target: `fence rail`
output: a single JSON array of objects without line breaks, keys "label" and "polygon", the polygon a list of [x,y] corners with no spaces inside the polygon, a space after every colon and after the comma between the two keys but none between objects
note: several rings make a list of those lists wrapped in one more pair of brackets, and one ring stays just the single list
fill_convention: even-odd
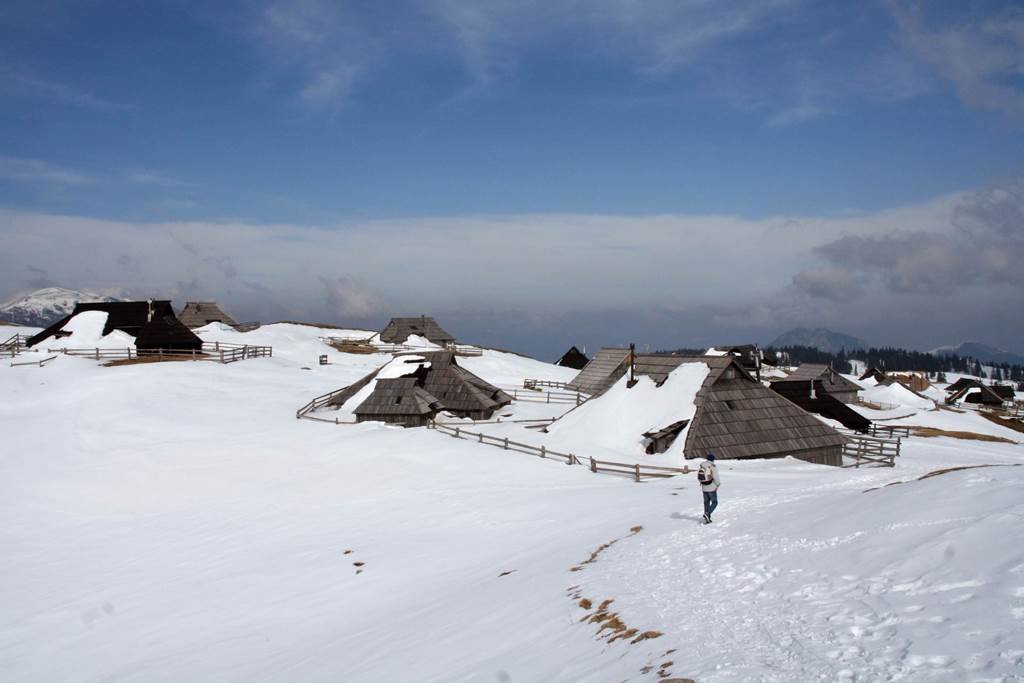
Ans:
[{"label": "fence rail", "polygon": [[531,379],[523,379],[523,388],[528,389],[535,389],[539,387],[546,387],[560,389],[569,389],[577,391],[567,383],[563,382],[545,380]]},{"label": "fence rail", "polygon": [[883,425],[872,423],[868,430],[862,432],[847,428],[836,428],[840,431],[855,436],[870,436],[880,438],[896,439],[897,437],[908,438],[911,436],[911,426]]},{"label": "fence rail", "polygon": [[545,458],[551,458],[564,461],[568,465],[580,465],[587,466],[591,472],[615,474],[630,476],[638,483],[644,478],[665,478],[690,473],[689,467],[677,468],[600,460],[590,457],[581,457],[571,453],[565,453],[548,449],[543,445],[539,447],[511,440],[506,437],[497,437],[478,432],[467,431],[458,426],[452,427],[443,423],[432,422],[427,426],[455,438],[475,439],[479,443],[499,447],[505,450],[514,450]]},{"label": "fence rail", "polygon": [[901,438],[889,439],[859,435],[850,437],[843,447],[842,453],[844,457],[852,458],[855,462],[842,466],[846,467],[877,466],[895,467],[895,458],[900,456],[901,448]]},{"label": "fence rail", "polygon": [[338,424],[342,423],[336,418],[332,420],[325,418],[321,418],[309,415],[313,411],[325,406],[336,396],[340,394],[348,388],[346,387],[315,397],[296,411],[296,419],[308,419]]},{"label": "fence rail", "polygon": [[10,367],[29,366],[33,366],[44,367],[44,364],[53,360],[58,357],[55,355],[39,360],[28,361],[18,362],[14,362],[10,363]]},{"label": "fence rail", "polygon": [[0,343],[0,353],[8,354],[13,357],[27,348],[28,336],[17,333]]},{"label": "fence rail", "polygon": [[540,403],[573,404],[578,406],[589,398],[580,392],[568,393],[570,392],[546,391],[527,389],[520,389],[516,388],[510,390],[513,400]]},{"label": "fence rail", "polygon": [[203,343],[202,350],[159,349],[105,348],[48,348],[46,352],[103,360],[136,360],[142,358],[164,360],[216,361],[225,364],[250,358],[269,357],[273,355],[272,347],[231,344],[220,342]]}]

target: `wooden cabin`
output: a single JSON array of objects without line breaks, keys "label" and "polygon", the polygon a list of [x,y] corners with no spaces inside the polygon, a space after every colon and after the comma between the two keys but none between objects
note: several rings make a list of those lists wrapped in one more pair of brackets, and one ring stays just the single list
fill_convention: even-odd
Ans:
[{"label": "wooden cabin", "polygon": [[[842,449],[847,438],[784,397],[763,386],[733,357],[637,355],[634,361],[635,376],[648,376],[658,384],[664,383],[670,373],[685,363],[705,363],[710,371],[694,397],[695,412],[687,425],[682,425],[686,433],[683,454],[686,459],[702,458],[713,452],[719,459],[769,458],[791,456],[810,462],[838,466],[842,465]],[[645,435],[655,443],[654,449],[671,446],[666,432],[680,425],[678,420],[669,425],[652,430]]]},{"label": "wooden cabin", "polygon": [[838,400],[844,403],[856,403],[858,396],[858,392],[862,387],[847,379],[827,365],[813,364],[803,364],[785,378],[773,382],[806,382],[811,381],[820,382],[826,393],[830,394]]},{"label": "wooden cabin", "polygon": [[115,329],[135,337],[137,349],[159,349],[187,351],[202,349],[202,340],[176,319],[170,300],[151,300],[144,301],[78,303],[70,314],[28,340],[28,346],[34,346],[49,339],[58,339],[69,334],[61,331],[74,316],[86,311],[99,311],[107,313],[107,319],[102,335],[110,334]]},{"label": "wooden cabin", "polygon": [[233,318],[223,311],[215,301],[205,301],[203,302],[187,302],[177,317],[180,322],[189,328],[201,327],[214,322],[218,322],[235,328],[239,325]]},{"label": "wooden cabin", "polygon": [[378,377],[383,368],[376,370],[347,388],[329,402],[339,409],[370,383],[374,383],[373,391],[353,411],[358,421],[378,421],[410,427],[425,426],[439,413],[446,412],[456,416],[478,420],[490,419],[494,411],[510,403],[512,397],[457,364],[455,353],[448,351],[398,355],[392,363],[405,363],[409,365],[409,371],[396,377]]},{"label": "wooden cabin", "polygon": [[388,324],[379,334],[381,341],[387,343],[402,344],[412,335],[423,337],[435,344],[446,347],[455,343],[457,339],[441,327],[434,318],[425,316],[407,318],[392,318]]},{"label": "wooden cabin", "polygon": [[599,395],[605,391],[628,371],[630,349],[617,347],[603,347],[598,352],[586,365],[575,378],[568,383],[568,387],[576,391],[592,395]]},{"label": "wooden cabin", "polygon": [[559,366],[566,367],[578,370],[582,370],[589,362],[589,358],[574,345],[554,364]]}]

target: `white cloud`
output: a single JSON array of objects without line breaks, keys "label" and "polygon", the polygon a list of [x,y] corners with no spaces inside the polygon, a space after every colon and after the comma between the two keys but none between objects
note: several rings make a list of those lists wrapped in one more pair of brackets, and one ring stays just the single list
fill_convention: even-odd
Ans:
[{"label": "white cloud", "polygon": [[13,182],[52,184],[61,185],[82,185],[96,182],[96,177],[86,173],[53,164],[42,160],[21,158],[6,156],[0,156],[0,179]]},{"label": "white cloud", "polygon": [[72,106],[83,109],[108,113],[115,113],[129,111],[135,109],[134,105],[105,98],[75,86],[51,80],[40,78],[29,73],[18,72],[8,69],[0,71],[0,81],[5,82],[9,91],[16,91],[35,96],[40,96],[58,103]]}]

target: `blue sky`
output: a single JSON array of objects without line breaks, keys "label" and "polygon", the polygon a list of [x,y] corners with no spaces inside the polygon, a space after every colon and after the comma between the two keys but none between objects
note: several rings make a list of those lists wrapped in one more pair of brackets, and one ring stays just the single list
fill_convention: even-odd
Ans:
[{"label": "blue sky", "polygon": [[[655,343],[690,343],[723,336],[764,337],[793,324],[837,323],[847,331],[890,343],[927,346],[938,333],[966,336],[989,320],[988,341],[1021,348],[1021,329],[993,316],[959,329],[892,326],[892,311],[918,311],[929,292],[932,317],[954,305],[975,316],[981,299],[995,307],[1021,303],[1021,282],[991,266],[946,294],[927,289],[936,268],[955,278],[980,242],[1014,255],[1024,235],[994,224],[968,234],[957,217],[994,201],[1005,218],[1019,209],[1024,139],[1024,11],[1014,2],[817,2],[806,0],[520,2],[445,0],[406,2],[37,2],[5,2],[0,17],[0,238],[8,243],[0,297],[45,281],[78,287],[157,291],[169,297],[217,296],[259,318],[278,312],[373,320],[427,306],[465,321],[467,333],[500,337],[524,326],[499,322],[521,316],[561,342],[569,319],[592,344],[610,341],[624,321]],[[545,269],[509,263],[477,276],[507,282],[520,296],[487,287],[476,297],[454,278],[431,298],[422,295],[422,281],[441,281],[500,242],[501,226],[533,236],[513,249],[520,262],[548,261],[546,238],[569,253]],[[60,248],[34,238],[43,230],[130,234],[152,245],[108,247],[139,263],[136,269],[75,268]],[[363,254],[292,253],[317,265],[289,270],[271,266],[272,252],[226,241],[225,234],[260,229],[319,250],[366,244]],[[882,267],[827,244],[855,235],[882,249],[889,234],[927,235],[932,250]],[[643,247],[594,248],[589,266],[617,273],[580,291],[572,244],[611,230],[642,236]],[[413,266],[364,236],[377,232],[393,245],[430,236],[449,241],[457,257]],[[729,272],[705,274],[703,281],[643,272],[664,250],[653,236],[674,242],[664,269],[704,272],[698,261],[723,258],[749,276],[742,287]],[[176,272],[156,277],[143,256],[162,240],[181,247]],[[796,255],[762,250],[777,225],[798,226],[785,235]],[[864,298],[885,297],[887,314],[872,313]],[[337,287],[351,292],[358,306],[337,304]],[[745,243],[705,240],[756,231]],[[841,302],[835,284],[860,295]],[[615,268],[626,253],[636,257],[631,268]],[[775,269],[762,267],[762,257],[787,264]],[[272,308],[265,303],[267,289],[279,294]],[[552,325],[550,308],[569,318]],[[809,302],[793,304],[793,287]],[[707,244],[703,253],[682,246]]]}]

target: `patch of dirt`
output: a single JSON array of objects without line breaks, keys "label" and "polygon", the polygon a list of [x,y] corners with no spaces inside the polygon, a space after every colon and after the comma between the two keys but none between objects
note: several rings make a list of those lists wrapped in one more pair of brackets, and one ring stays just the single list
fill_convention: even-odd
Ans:
[{"label": "patch of dirt", "polygon": [[986,442],[1015,444],[1019,443],[1012,440],[1000,437],[972,432],[962,431],[951,431],[928,427],[911,426],[912,434],[915,436],[926,437],[945,437],[966,440],[973,440]]},{"label": "patch of dirt", "polygon": [[989,421],[1017,432],[1024,433],[1024,423],[1017,419],[1006,419],[997,414],[986,412],[979,412],[980,415]]},{"label": "patch of dirt", "polygon": [[[117,367],[121,366],[167,362],[202,361],[213,358],[204,354],[199,354],[194,358],[190,355],[148,355],[140,356],[136,358],[107,361],[101,365],[105,367]],[[88,356],[83,357],[88,358]]]},{"label": "patch of dirt", "polygon": [[601,553],[606,550],[619,541],[633,536],[642,531],[643,527],[639,525],[630,528],[630,533],[625,536],[615,539],[603,544],[591,553],[589,558],[570,568],[570,571],[576,572],[582,570],[584,566],[592,563],[596,561]]},{"label": "patch of dirt", "polygon": [[[1022,465],[1019,463],[1007,463],[1003,464],[988,464],[952,467],[939,469],[925,474],[912,481],[919,481],[933,477],[953,472],[972,469],[995,467],[1016,467]],[[894,481],[879,487],[875,487],[864,490],[864,493],[896,485],[908,483],[908,481]]]}]

